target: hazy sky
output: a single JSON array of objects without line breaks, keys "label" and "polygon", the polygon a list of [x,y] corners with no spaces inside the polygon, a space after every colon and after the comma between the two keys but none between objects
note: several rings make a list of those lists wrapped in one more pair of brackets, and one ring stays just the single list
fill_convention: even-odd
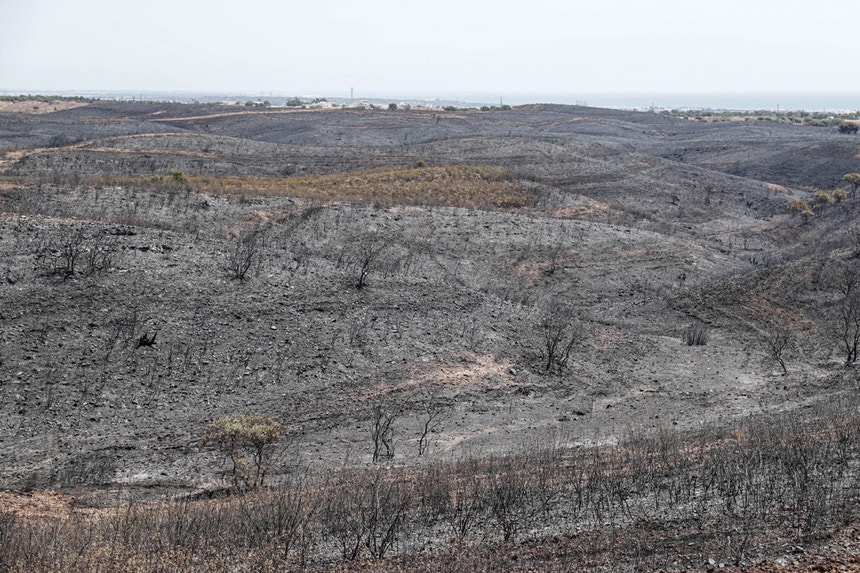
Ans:
[{"label": "hazy sky", "polygon": [[0,0],[0,90],[177,90],[346,96],[353,85],[357,94],[576,92],[860,91],[860,36],[854,29],[860,22],[860,4],[855,0],[724,0],[711,2],[671,0],[567,0],[399,0],[245,0]]}]

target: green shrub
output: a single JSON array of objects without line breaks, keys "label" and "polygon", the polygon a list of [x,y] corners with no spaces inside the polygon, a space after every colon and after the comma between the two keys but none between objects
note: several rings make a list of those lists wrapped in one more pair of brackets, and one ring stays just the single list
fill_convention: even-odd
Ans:
[{"label": "green shrub", "polygon": [[813,195],[813,202],[812,209],[818,211],[822,211],[826,207],[834,202],[834,198],[831,194],[824,190],[816,190]]},{"label": "green shrub", "polygon": [[259,414],[237,414],[216,419],[209,424],[207,430],[208,441],[215,443],[231,462],[231,483],[234,488],[244,490],[256,488],[263,485],[269,468],[273,447],[280,441],[280,425],[269,417]]},{"label": "green shrub", "polygon": [[787,207],[788,211],[793,214],[799,216],[803,218],[805,223],[813,213],[808,204],[803,201],[797,200],[789,203]]},{"label": "green shrub", "polygon": [[837,187],[831,193],[832,198],[835,202],[839,203],[848,198],[848,192],[842,189]]},{"label": "green shrub", "polygon": [[856,194],[857,188],[860,187],[860,173],[847,173],[843,175],[842,180],[849,184],[852,189],[851,193],[852,197]]}]

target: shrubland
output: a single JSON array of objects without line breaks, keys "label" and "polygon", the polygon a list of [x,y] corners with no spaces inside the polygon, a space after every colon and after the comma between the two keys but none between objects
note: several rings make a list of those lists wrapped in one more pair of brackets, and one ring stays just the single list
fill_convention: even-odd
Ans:
[{"label": "shrubland", "polygon": [[811,411],[800,421],[778,416],[758,417],[732,429],[706,428],[687,434],[666,426],[655,431],[630,431],[617,446],[572,447],[560,445],[560,435],[521,445],[518,453],[436,461],[413,467],[383,464],[373,468],[318,471],[299,466],[279,485],[207,499],[187,497],[94,510],[60,505],[46,515],[30,516],[15,510],[0,513],[0,564],[4,571],[255,570],[353,570],[357,571],[438,570],[440,563],[453,570],[471,569],[481,561],[494,570],[515,571],[537,567],[545,571],[593,568],[689,569],[715,562],[741,566],[788,546],[799,546],[825,539],[857,519],[860,454],[856,403],[841,403]]}]

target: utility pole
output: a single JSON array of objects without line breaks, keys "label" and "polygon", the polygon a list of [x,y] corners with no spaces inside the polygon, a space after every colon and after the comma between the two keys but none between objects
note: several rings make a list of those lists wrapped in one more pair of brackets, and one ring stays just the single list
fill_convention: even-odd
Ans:
[{"label": "utility pole", "polygon": [[354,96],[354,89],[352,86],[350,89],[350,106],[354,105],[353,104]]}]

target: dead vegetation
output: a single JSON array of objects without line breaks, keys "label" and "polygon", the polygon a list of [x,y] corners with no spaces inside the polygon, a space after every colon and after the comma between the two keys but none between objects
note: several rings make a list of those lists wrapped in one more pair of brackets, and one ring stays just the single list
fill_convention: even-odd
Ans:
[{"label": "dead vegetation", "polygon": [[780,417],[755,419],[730,431],[708,428],[688,435],[666,427],[654,432],[632,431],[617,447],[574,447],[548,442],[522,445],[520,453],[433,463],[411,468],[384,467],[321,473],[299,468],[280,486],[214,499],[184,498],[97,510],[0,511],[0,566],[5,571],[117,571],[140,570],[207,571],[249,567],[257,571],[344,569],[390,571],[406,566],[413,570],[437,570],[433,564],[453,560],[459,568],[486,558],[495,564],[493,570],[514,571],[540,566],[545,572],[598,567],[624,568],[635,565],[652,569],[696,569],[710,562],[739,566],[752,564],[789,546],[818,544],[843,524],[856,523],[860,490],[860,426],[853,402],[807,413],[802,420]]},{"label": "dead vegetation", "polygon": [[190,178],[195,190],[206,194],[284,196],[323,202],[356,202],[383,206],[404,205],[425,205],[488,209],[514,209],[534,204],[534,195],[520,188],[515,174],[498,168],[447,165],[443,166],[418,166],[398,168],[384,168],[322,176],[306,176],[276,179],[243,179],[197,176]]},{"label": "dead vegetation", "polygon": [[129,187],[160,193],[170,193],[188,189],[202,195],[224,196],[237,199],[259,197],[291,197],[312,202],[323,203],[341,202],[370,204],[384,207],[414,205],[419,206],[444,206],[485,209],[515,209],[535,204],[536,196],[519,185],[516,174],[500,168],[453,165],[392,167],[327,175],[268,178],[262,177],[244,178],[195,175],[178,180],[174,177],[155,174],[143,177],[102,176],[76,177],[57,176],[50,179],[53,185],[81,185],[94,188]]}]

